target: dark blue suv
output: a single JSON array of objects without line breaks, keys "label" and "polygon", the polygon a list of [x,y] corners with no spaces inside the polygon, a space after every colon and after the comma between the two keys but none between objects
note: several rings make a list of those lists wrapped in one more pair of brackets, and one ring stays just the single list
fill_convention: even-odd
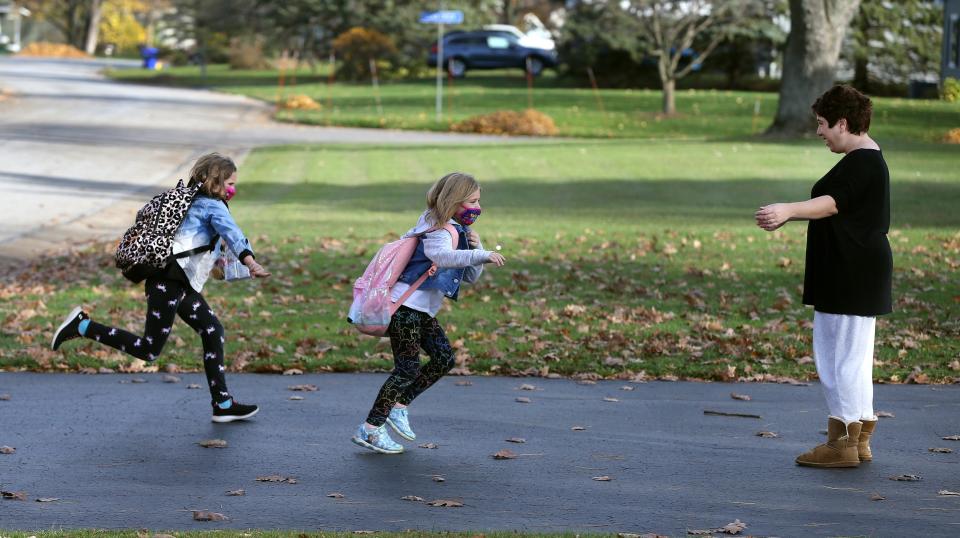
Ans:
[{"label": "dark blue suv", "polygon": [[[508,32],[484,30],[482,31],[456,31],[446,34],[443,38],[443,54],[445,67],[452,76],[459,78],[464,76],[469,69],[521,68],[537,77],[546,67],[556,67],[558,60],[556,51],[522,45],[516,35]],[[434,68],[437,64],[438,45],[434,42],[428,57],[428,65]]]}]

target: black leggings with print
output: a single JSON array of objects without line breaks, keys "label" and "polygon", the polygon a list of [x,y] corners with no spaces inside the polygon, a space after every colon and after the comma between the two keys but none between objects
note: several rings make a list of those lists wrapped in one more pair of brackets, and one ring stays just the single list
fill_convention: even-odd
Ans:
[{"label": "black leggings with print", "polygon": [[[401,306],[392,317],[388,330],[395,361],[395,368],[381,389],[367,419],[368,424],[379,426],[384,424],[395,403],[408,405],[418,396],[453,368],[455,361],[454,352],[440,325],[435,318],[426,313]],[[430,357],[430,361],[420,368],[420,352],[422,348]]]},{"label": "black leggings with print", "polygon": [[160,277],[146,279],[145,292],[147,300],[147,312],[144,332],[141,337],[121,329],[106,326],[91,320],[84,336],[146,361],[153,361],[158,358],[171,332],[176,314],[201,336],[204,352],[203,363],[210,391],[214,404],[231,399],[224,378],[224,331],[221,324],[201,295],[184,282]]}]

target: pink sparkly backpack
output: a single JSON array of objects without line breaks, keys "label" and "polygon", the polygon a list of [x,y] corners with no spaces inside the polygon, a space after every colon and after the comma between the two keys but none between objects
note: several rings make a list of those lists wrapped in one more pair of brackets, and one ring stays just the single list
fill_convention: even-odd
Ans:
[{"label": "pink sparkly backpack", "polygon": [[[392,316],[410,295],[420,287],[427,278],[435,273],[437,268],[435,264],[407,289],[395,304],[391,299],[391,291],[412,257],[422,236],[441,228],[432,228],[423,233],[399,239],[383,246],[374,256],[361,277],[356,280],[353,292],[353,301],[348,314],[348,321],[362,333],[374,336],[386,336]],[[451,233],[453,248],[458,246],[458,232],[454,226],[448,223],[443,227]]]}]

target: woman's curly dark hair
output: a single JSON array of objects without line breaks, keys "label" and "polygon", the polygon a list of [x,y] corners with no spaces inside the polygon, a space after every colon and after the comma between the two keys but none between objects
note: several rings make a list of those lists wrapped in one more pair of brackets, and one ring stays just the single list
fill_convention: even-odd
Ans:
[{"label": "woman's curly dark hair", "polygon": [[849,85],[835,85],[818,98],[811,107],[814,113],[826,119],[831,129],[841,118],[846,119],[848,133],[859,135],[868,132],[872,115],[872,101],[865,95]]}]

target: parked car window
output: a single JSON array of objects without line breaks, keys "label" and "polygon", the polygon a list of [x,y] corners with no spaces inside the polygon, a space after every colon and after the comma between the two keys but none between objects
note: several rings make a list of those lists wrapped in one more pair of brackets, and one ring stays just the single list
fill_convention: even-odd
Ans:
[{"label": "parked car window", "polygon": [[505,37],[501,36],[491,36],[487,38],[487,46],[492,49],[508,49],[510,46],[509,40]]}]

